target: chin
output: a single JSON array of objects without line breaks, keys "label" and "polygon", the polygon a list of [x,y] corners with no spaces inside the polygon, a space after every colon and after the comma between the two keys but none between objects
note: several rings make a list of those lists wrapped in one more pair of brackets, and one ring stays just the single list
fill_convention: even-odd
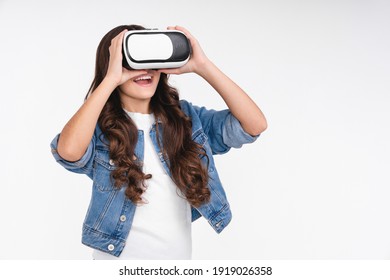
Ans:
[{"label": "chin", "polygon": [[134,99],[144,100],[145,99],[149,99],[153,97],[156,91],[156,87],[142,88],[135,88],[121,87],[120,90],[120,95],[122,95],[124,97],[128,97]]}]

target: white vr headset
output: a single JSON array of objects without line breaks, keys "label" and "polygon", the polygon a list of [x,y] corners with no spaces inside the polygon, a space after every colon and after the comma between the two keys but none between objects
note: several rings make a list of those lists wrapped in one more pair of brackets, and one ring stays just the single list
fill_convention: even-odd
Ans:
[{"label": "white vr headset", "polygon": [[177,68],[182,66],[188,62],[191,52],[191,46],[189,41],[183,32],[171,30],[133,30],[125,33],[123,40],[123,66],[128,69],[150,69],[173,68]]}]

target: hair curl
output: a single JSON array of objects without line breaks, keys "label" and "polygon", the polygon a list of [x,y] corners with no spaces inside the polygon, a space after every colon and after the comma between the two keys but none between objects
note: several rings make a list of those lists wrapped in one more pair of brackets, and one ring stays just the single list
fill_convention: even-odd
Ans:
[{"label": "hair curl", "polygon": [[[208,157],[203,147],[192,140],[192,120],[184,114],[180,107],[178,91],[168,84],[168,76],[162,73],[155,93],[151,99],[151,108],[156,120],[156,128],[158,143],[170,170],[171,176],[177,187],[191,205],[197,207],[210,200],[210,191],[207,186],[208,178],[207,165],[202,163],[203,157],[208,166]],[[138,137],[137,127],[122,107],[118,88],[116,88],[110,96],[99,116],[98,123],[104,135],[109,142],[110,158],[115,162],[116,168],[111,174],[116,188],[126,187],[125,194],[133,203],[138,204],[143,203],[142,196],[146,188],[145,180],[149,179],[153,176],[142,172],[142,163],[135,156],[134,152]],[[109,47],[113,38],[125,29],[130,30],[141,30],[146,28],[138,25],[122,25],[113,29],[103,37],[97,49],[95,75],[86,98],[92,93],[103,80],[107,72],[109,61]]]}]

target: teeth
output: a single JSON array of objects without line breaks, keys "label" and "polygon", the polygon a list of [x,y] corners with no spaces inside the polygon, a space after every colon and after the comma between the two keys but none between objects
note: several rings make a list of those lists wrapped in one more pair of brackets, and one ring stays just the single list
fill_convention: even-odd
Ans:
[{"label": "teeth", "polygon": [[146,76],[142,76],[135,79],[135,81],[144,80],[150,80],[152,77],[149,75],[144,75]]}]

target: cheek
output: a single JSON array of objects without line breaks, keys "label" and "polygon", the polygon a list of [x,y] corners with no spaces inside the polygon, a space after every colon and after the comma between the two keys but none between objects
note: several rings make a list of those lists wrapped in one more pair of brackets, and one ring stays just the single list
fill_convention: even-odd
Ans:
[{"label": "cheek", "polygon": [[119,86],[119,90],[126,94],[127,95],[136,97],[137,96],[146,92],[155,91],[154,86],[148,87],[144,87],[146,88],[137,85],[137,84],[132,81],[128,81]]},{"label": "cheek", "polygon": [[157,86],[160,80],[161,75],[159,75],[161,74],[157,75],[154,77],[155,79],[156,84]]},{"label": "cheek", "polygon": [[131,90],[132,86],[133,88],[132,81],[131,82],[130,80],[126,82],[119,86],[119,90],[122,91],[126,91]]}]

